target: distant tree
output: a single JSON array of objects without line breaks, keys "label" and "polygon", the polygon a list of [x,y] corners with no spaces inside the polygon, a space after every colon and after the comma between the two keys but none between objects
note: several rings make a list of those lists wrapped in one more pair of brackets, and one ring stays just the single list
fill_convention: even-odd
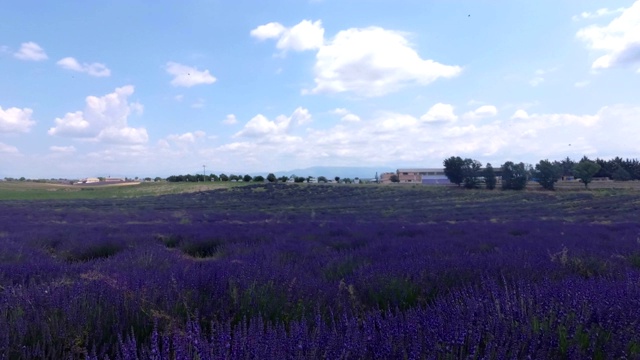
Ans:
[{"label": "distant tree", "polygon": [[20,176],[19,181],[24,181],[27,179],[25,177],[21,177]]},{"label": "distant tree", "polygon": [[481,183],[479,178],[482,165],[479,161],[468,158],[463,160],[462,172],[464,188],[471,189],[479,188]]},{"label": "distant tree", "polygon": [[545,189],[550,190],[554,190],[554,186],[561,176],[562,170],[561,168],[548,160],[545,159],[540,161],[535,167],[534,176],[535,180]]},{"label": "distant tree", "polygon": [[354,181],[350,178],[345,178],[341,180],[343,181],[342,182],[346,184],[350,184]]},{"label": "distant tree", "polygon": [[485,179],[485,184],[487,189],[491,190],[495,189],[495,188],[497,181],[494,169],[490,163],[487,163],[486,167],[483,172],[483,175]]},{"label": "distant tree", "polygon": [[460,157],[455,157],[453,156],[443,161],[444,168],[444,172],[450,182],[460,186],[464,179],[464,171],[463,173],[464,160]]},{"label": "distant tree", "polygon": [[272,173],[269,173],[267,176],[267,180],[271,183],[273,183],[277,181],[277,180],[276,176]]},{"label": "distant tree", "polygon": [[338,183],[340,183],[340,178],[341,177],[337,176],[333,179]]},{"label": "distant tree", "polygon": [[150,177],[146,177],[145,176],[144,181],[150,182],[152,179]]},{"label": "distant tree", "polygon": [[106,178],[104,177],[98,177],[98,180],[101,181],[101,182],[106,180]]},{"label": "distant tree", "polygon": [[246,174],[245,176],[244,174],[243,181],[246,182],[251,182],[252,178],[250,175]]},{"label": "distant tree", "polygon": [[160,177],[155,177],[154,180],[154,182],[157,182],[162,181],[162,178]]},{"label": "distant tree", "polygon": [[588,184],[592,181],[594,176],[600,169],[600,165],[594,162],[589,160],[584,157],[578,164],[574,166],[573,173],[574,171],[574,176],[584,183],[586,189],[588,188]]},{"label": "distant tree", "polygon": [[229,176],[229,181],[237,181],[241,180],[241,177],[237,175],[232,174],[230,175]]},{"label": "distant tree", "polygon": [[391,178],[389,178],[392,183],[399,183],[400,180],[399,179],[398,175],[394,174],[389,177]]},{"label": "distant tree", "polygon": [[220,181],[220,180],[219,176],[215,174],[212,174],[210,175],[211,181]]},{"label": "distant tree", "polygon": [[305,182],[306,179],[304,177],[300,177],[297,176],[294,178],[294,182],[297,183],[301,183]]},{"label": "distant tree", "polygon": [[281,182],[287,182],[289,178],[286,176],[282,176],[277,179]]},{"label": "distant tree", "polygon": [[573,171],[574,166],[576,165],[575,161],[572,160],[568,157],[560,161],[554,161],[554,165],[560,166],[561,170],[561,176],[574,176]]},{"label": "distant tree", "polygon": [[253,178],[254,183],[255,182],[264,182],[265,180],[265,178],[263,176],[259,175]]},{"label": "distant tree", "polygon": [[506,161],[502,166],[502,188],[506,190],[510,189],[513,190],[521,190],[525,188],[528,180],[528,172],[523,162],[516,164],[510,161]]},{"label": "distant tree", "polygon": [[219,177],[220,181],[221,181],[225,182],[230,180],[228,175],[225,174],[223,173],[219,175]]},{"label": "distant tree", "polygon": [[612,174],[612,179],[615,181],[627,181],[631,180],[631,174],[626,170],[622,167],[618,167]]},{"label": "distant tree", "polygon": [[318,178],[318,182],[321,183],[327,183],[327,178],[324,176],[319,176]]}]

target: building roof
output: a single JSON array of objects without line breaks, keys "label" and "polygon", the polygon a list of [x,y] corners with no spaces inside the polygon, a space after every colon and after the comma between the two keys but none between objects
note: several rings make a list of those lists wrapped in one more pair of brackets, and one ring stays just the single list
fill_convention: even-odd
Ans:
[{"label": "building roof", "polygon": [[411,172],[415,173],[428,172],[441,172],[445,170],[442,168],[408,168],[406,169],[397,169],[398,172]]}]

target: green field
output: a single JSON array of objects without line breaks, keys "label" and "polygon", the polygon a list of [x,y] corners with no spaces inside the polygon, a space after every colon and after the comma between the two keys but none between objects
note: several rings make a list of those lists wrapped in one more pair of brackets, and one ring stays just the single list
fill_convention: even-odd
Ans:
[{"label": "green field", "polygon": [[221,182],[191,182],[171,183],[167,182],[147,183],[102,185],[70,185],[21,181],[2,181],[0,185],[0,200],[44,200],[67,199],[92,199],[115,198],[125,198],[183,193],[202,191],[239,186],[243,183]]}]

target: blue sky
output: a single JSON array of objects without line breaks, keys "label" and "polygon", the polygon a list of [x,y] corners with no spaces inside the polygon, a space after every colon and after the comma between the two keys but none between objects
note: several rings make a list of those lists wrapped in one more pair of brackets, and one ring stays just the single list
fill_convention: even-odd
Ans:
[{"label": "blue sky", "polygon": [[444,1],[383,1],[329,0],[247,1],[199,0],[175,2],[109,1],[21,1],[0,4],[0,177],[163,176],[207,170],[230,173],[265,172],[319,166],[439,167],[448,156],[470,157],[495,166],[507,161],[535,163],[541,159],[640,157],[640,1]]}]

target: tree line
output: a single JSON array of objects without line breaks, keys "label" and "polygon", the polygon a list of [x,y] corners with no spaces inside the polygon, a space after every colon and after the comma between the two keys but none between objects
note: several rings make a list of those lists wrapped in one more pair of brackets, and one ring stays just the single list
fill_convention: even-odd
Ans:
[{"label": "tree line", "polygon": [[[266,178],[260,175],[256,176],[244,175],[245,176],[232,174],[228,175],[222,173],[218,175],[214,174],[206,175],[202,174],[190,175],[192,174],[182,175],[172,175],[166,178],[166,181],[171,182],[200,182],[204,181],[241,182],[256,182],[260,183],[267,182],[271,183],[282,182],[307,183],[311,182],[326,183],[331,182],[326,176],[319,176],[317,179],[311,176],[304,177],[293,175],[276,177],[273,173],[269,173]],[[362,183],[361,179],[357,178],[342,178],[337,176],[331,181],[338,183],[344,183],[348,184],[355,183]]]},{"label": "tree line", "polygon": [[544,189],[553,190],[556,182],[563,177],[567,179],[577,179],[583,183],[585,187],[596,178],[606,178],[611,180],[620,181],[640,180],[640,162],[636,159],[623,159],[619,157],[609,160],[600,159],[590,160],[586,155],[580,161],[574,161],[568,157],[560,161],[540,160],[537,164],[533,165],[508,161],[501,165],[499,169],[494,169],[489,162],[483,169],[481,162],[468,158],[464,159],[458,156],[453,156],[443,161],[445,175],[450,182],[469,189],[485,187],[490,190],[496,188],[498,176],[500,176],[502,189],[520,190],[525,188],[528,181],[532,180],[539,183]]}]

